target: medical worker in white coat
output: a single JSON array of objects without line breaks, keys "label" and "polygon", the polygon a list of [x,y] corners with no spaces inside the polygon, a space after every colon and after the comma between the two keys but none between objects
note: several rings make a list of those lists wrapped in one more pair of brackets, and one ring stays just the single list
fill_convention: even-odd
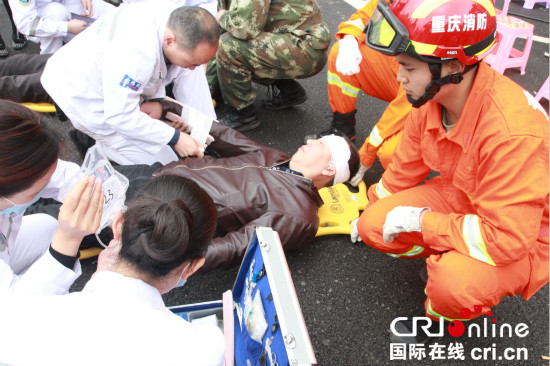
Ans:
[{"label": "medical worker in white coat", "polygon": [[10,7],[12,11],[14,21],[19,31],[27,36],[31,41],[40,42],[41,54],[47,54],[54,53],[73,37],[86,28],[89,23],[116,7],[102,0],[9,0]]},{"label": "medical worker in white coat", "polygon": [[172,81],[181,68],[193,70],[213,57],[218,47],[219,29],[214,17],[204,9],[197,7],[182,7],[174,9],[174,3],[161,1],[145,1],[140,3],[121,6],[92,24],[89,28],[56,53],[48,60],[41,79],[44,88],[72,122],[75,128],[94,138],[106,156],[120,165],[161,163],[166,164],[179,159],[170,146],[182,157],[194,155],[202,157],[204,145],[197,142],[187,134],[159,120],[162,106],[157,101],[165,96],[165,85]]},{"label": "medical worker in white coat", "polygon": [[80,265],[76,258],[78,247],[84,235],[77,239],[70,249],[69,257],[52,242],[59,222],[47,214],[35,214],[24,216],[25,209],[41,197],[60,199],[60,191],[64,186],[73,187],[77,182],[79,169],[78,165],[58,159],[59,149],[59,141],[55,132],[41,123],[39,114],[11,101],[0,100],[0,291],[23,291],[36,293],[55,294],[65,293],[70,285],[81,273]]},{"label": "medical worker in white coat", "polygon": [[188,322],[165,307],[161,295],[184,283],[204,262],[204,256],[215,230],[216,210],[210,197],[194,182],[186,178],[174,176],[162,176],[151,181],[143,189],[142,194],[128,204],[127,212],[116,215],[112,224],[114,239],[98,259],[98,270],[82,291],[62,296],[22,296],[18,294],[0,302],[0,323],[2,327],[0,334],[0,363],[15,365],[51,364],[56,365],[222,365],[224,357],[224,339],[221,330],[214,324],[200,324]]},{"label": "medical worker in white coat", "polygon": [[[181,68],[174,74],[173,83],[173,93],[175,99],[190,106],[211,117],[215,120],[217,119],[208,84],[205,73],[205,67],[196,67],[194,70]],[[171,2],[178,6],[198,6],[209,11],[215,18],[217,11],[217,0],[165,0]],[[122,0],[125,5],[146,1],[159,1],[157,0]]]},{"label": "medical worker in white coat", "polygon": [[[212,100],[210,91],[205,73],[205,67],[197,67],[193,69],[181,68],[174,73],[173,80],[173,93],[175,99],[190,106],[215,120],[217,118]],[[217,12],[217,0],[164,0],[172,2],[176,6],[198,6],[209,11],[214,17]],[[123,4],[126,5],[146,1],[151,1],[158,2],[158,0],[123,0]]]}]

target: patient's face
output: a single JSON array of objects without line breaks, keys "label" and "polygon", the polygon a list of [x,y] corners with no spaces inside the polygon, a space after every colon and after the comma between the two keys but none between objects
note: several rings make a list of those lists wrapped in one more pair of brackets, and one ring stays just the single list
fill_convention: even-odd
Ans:
[{"label": "patient's face", "polygon": [[332,157],[330,149],[326,141],[322,139],[316,139],[318,140],[309,139],[306,144],[300,147],[292,157],[291,162],[291,168],[300,171],[304,176],[309,177],[320,175],[325,169],[329,169]]}]

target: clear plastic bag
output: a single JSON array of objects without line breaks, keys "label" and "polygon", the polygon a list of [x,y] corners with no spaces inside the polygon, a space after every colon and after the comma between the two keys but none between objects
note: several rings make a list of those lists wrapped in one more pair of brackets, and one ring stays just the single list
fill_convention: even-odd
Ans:
[{"label": "clear plastic bag", "polygon": [[[104,201],[103,211],[99,228],[96,233],[96,237],[100,231],[111,224],[114,216],[117,212],[126,208],[125,204],[126,192],[129,186],[129,181],[125,176],[115,170],[109,161],[101,152],[97,145],[93,145],[87,152],[79,173],[79,179],[83,177],[94,175],[101,180],[103,185]],[[64,199],[74,187],[65,187],[61,192],[62,201]],[[104,246],[106,245],[98,238],[99,242]]]}]

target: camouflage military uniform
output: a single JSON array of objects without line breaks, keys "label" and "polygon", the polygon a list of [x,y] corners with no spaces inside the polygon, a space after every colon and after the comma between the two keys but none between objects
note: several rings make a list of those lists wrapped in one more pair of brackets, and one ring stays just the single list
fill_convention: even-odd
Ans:
[{"label": "camouflage military uniform", "polygon": [[[217,87],[218,81],[225,103],[239,110],[252,104],[255,98],[252,86],[252,81],[269,86],[274,80],[307,78],[316,74],[324,68],[327,60],[327,52],[331,37],[327,24],[323,22],[317,0],[232,0],[229,5],[229,10],[222,15],[219,22],[221,27],[225,32],[221,37],[216,58],[208,64],[207,74],[209,85],[212,92]],[[226,8],[223,4],[218,6]]]}]

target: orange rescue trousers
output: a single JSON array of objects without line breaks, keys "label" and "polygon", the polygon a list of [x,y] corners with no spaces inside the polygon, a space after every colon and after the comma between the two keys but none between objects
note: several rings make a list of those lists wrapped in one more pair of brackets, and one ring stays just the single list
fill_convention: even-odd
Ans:
[{"label": "orange rescue trousers", "polygon": [[472,213],[466,205],[444,200],[442,180],[435,178],[425,184],[402,191],[379,200],[368,206],[359,219],[358,230],[361,237],[366,244],[380,251],[399,258],[417,258],[426,257],[428,280],[426,287],[427,298],[425,305],[427,315],[435,320],[442,316],[448,320],[461,319],[462,308],[474,309],[474,305],[483,305],[482,312],[477,314],[472,311],[472,317],[486,313],[492,306],[496,306],[504,296],[522,294],[527,301],[538,289],[529,286],[532,269],[530,258],[535,252],[546,259],[546,272],[548,268],[548,232],[539,235],[538,244],[529,255],[516,262],[501,266],[492,266],[454,250],[439,252],[432,249],[424,242],[421,232],[401,233],[392,243],[384,243],[382,236],[382,230],[387,213],[397,206],[430,207],[432,211],[444,213]]}]

